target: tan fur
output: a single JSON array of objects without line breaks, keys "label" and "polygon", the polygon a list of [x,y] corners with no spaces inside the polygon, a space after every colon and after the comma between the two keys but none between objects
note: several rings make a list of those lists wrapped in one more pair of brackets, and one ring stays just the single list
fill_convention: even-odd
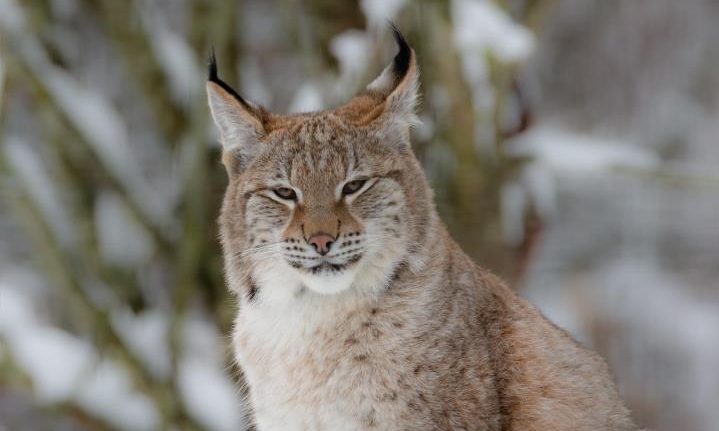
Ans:
[{"label": "tan fur", "polygon": [[[592,430],[636,430],[619,397],[603,360],[580,345],[489,272],[477,267],[448,235],[433,206],[431,189],[407,141],[416,96],[417,66],[412,52],[408,69],[399,77],[391,65],[368,90],[342,107],[322,112],[281,117],[236,100],[214,81],[208,84],[211,106],[226,148],[223,160],[231,175],[220,219],[228,283],[241,302],[234,333],[234,349],[249,386],[255,422],[260,430]],[[311,233],[321,231],[336,237],[337,271],[314,277],[305,261],[321,262],[305,241]],[[355,197],[337,197],[342,184],[360,175],[372,184]],[[279,200],[272,190],[287,185],[300,193],[296,203]],[[315,289],[346,283],[346,287],[331,294],[316,293]],[[236,116],[217,118],[234,109],[239,111]]]}]

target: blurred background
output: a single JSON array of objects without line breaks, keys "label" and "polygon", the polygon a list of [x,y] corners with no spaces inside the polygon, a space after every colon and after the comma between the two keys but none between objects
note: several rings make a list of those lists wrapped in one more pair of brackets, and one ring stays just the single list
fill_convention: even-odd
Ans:
[{"label": "blurred background", "polygon": [[547,316],[608,359],[621,392],[640,425],[662,431],[719,430],[719,25],[719,3],[714,0],[360,0],[216,0],[0,0],[0,430],[244,430],[239,376],[226,349],[235,305],[224,286],[215,221],[226,178],[204,94],[206,55],[214,44],[222,77],[246,97],[279,112],[315,110],[340,103],[368,83],[395,53],[386,19],[394,19],[417,50],[422,72],[421,124],[414,132],[415,149],[427,170],[441,215],[464,247],[483,266],[497,272],[540,307]]}]

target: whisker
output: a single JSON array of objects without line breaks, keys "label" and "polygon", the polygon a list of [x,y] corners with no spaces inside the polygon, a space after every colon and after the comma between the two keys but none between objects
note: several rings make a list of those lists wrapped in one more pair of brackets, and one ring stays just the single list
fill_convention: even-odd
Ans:
[{"label": "whisker", "polygon": [[264,256],[268,256],[275,255],[277,251],[276,247],[278,243],[272,243],[243,250],[233,255],[241,260],[245,260],[249,258],[258,258]]},{"label": "whisker", "polygon": [[266,250],[268,251],[264,251],[243,256],[239,256],[240,260],[246,260],[252,258],[252,259],[265,258],[271,257],[276,255],[275,251],[270,250]]}]

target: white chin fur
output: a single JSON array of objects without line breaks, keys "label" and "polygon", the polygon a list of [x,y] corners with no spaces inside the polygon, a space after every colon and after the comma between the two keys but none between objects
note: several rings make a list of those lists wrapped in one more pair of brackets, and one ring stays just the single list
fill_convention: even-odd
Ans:
[{"label": "white chin fur", "polygon": [[348,290],[353,284],[357,272],[356,268],[351,268],[339,273],[315,274],[302,274],[301,272],[300,278],[303,284],[312,291],[320,294],[329,295],[336,294]]}]

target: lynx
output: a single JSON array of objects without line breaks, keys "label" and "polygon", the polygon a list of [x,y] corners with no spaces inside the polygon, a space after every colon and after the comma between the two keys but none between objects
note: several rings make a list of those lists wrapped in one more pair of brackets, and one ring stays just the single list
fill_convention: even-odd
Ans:
[{"label": "lynx", "polygon": [[418,68],[414,52],[396,28],[393,35],[400,49],[390,64],[365,90],[340,107],[319,112],[278,115],[244,99],[218,77],[215,59],[211,56],[207,88],[210,110],[219,131],[229,181],[219,219],[228,286],[240,302],[232,340],[236,361],[244,373],[253,422],[258,430],[553,430],[636,430],[601,358],[581,346],[492,274],[476,266],[449,236],[434,207],[432,192],[409,141],[418,91]]}]

